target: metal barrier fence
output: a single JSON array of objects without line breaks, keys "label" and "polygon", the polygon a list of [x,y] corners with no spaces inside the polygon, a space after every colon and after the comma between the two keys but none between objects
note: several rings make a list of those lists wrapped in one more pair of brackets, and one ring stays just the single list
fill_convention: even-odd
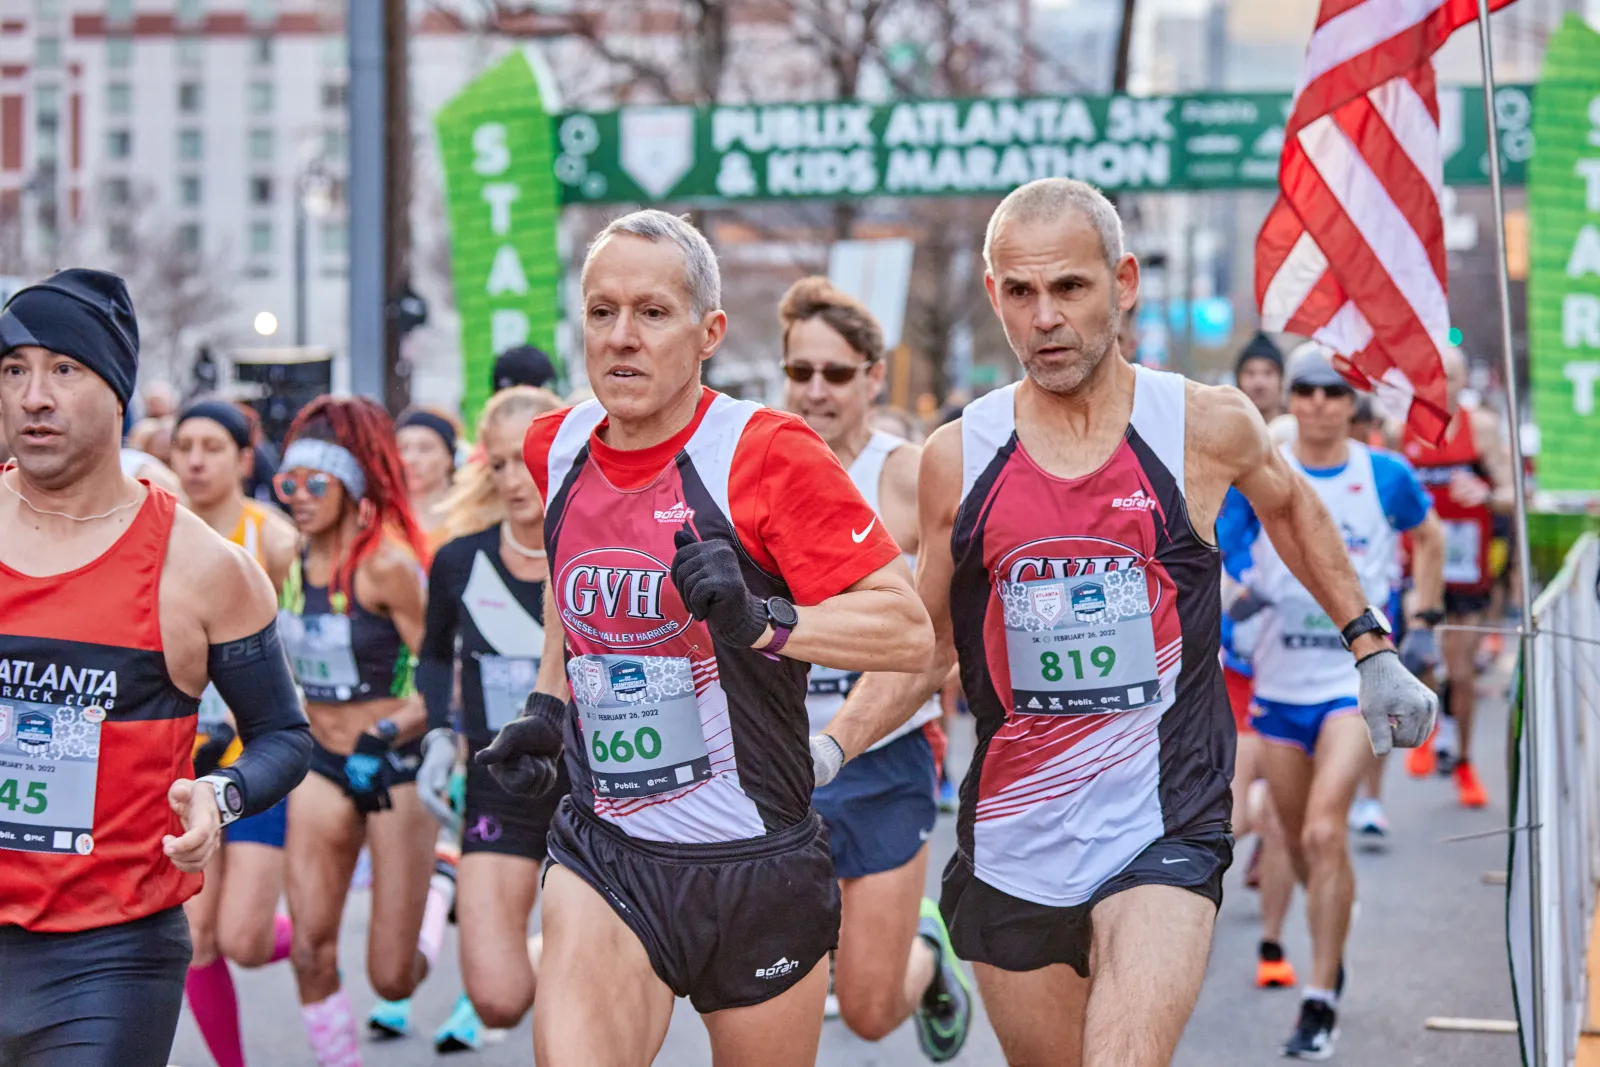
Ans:
[{"label": "metal barrier fence", "polygon": [[[1543,1067],[1569,1067],[1574,1062],[1580,1033],[1600,1025],[1589,1017],[1586,958],[1600,880],[1600,599],[1597,595],[1600,543],[1594,534],[1586,534],[1571,548],[1561,569],[1534,603],[1532,647],[1519,672],[1520,697],[1514,704],[1507,925],[1508,946],[1525,1065],[1533,1064],[1534,983],[1537,979],[1543,994]],[[1537,719],[1531,751],[1524,717],[1530,707]],[[1537,803],[1530,803],[1530,782],[1537,780]],[[1530,759],[1538,759],[1538,775],[1529,775]],[[1534,953],[1534,937],[1538,935],[1542,952]],[[1530,832],[1538,834],[1537,848],[1531,847]],[[1540,923],[1532,910],[1537,893]]]}]

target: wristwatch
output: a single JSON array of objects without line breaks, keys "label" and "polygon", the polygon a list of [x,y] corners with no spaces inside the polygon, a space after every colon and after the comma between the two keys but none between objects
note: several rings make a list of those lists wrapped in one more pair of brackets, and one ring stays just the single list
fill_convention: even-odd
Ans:
[{"label": "wristwatch", "polygon": [[798,623],[798,614],[793,603],[783,597],[773,597],[766,600],[763,605],[767,621],[773,630],[773,636],[767,645],[759,651],[775,656],[785,645],[792,631]]},{"label": "wristwatch", "polygon": [[377,736],[387,745],[392,746],[399,735],[399,726],[389,718],[382,718],[375,723],[373,728]]},{"label": "wristwatch", "polygon": [[1350,650],[1354,641],[1367,634],[1376,632],[1385,637],[1392,636],[1392,626],[1383,611],[1376,606],[1369,604],[1364,612],[1345,626],[1340,633],[1341,640],[1346,650]]},{"label": "wristwatch", "polygon": [[1419,622],[1429,627],[1435,627],[1445,620],[1446,615],[1443,610],[1436,608],[1416,612],[1413,617]]},{"label": "wristwatch", "polygon": [[230,778],[220,775],[207,775],[198,779],[197,783],[205,783],[211,786],[213,790],[222,825],[227,826],[240,818],[243,810],[243,801],[242,792],[237,784]]}]

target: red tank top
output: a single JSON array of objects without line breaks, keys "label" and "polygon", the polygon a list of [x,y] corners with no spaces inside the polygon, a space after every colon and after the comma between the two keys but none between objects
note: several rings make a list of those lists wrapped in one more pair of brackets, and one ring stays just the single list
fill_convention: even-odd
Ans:
[{"label": "red tank top", "polygon": [[175,511],[175,497],[152,486],[147,499],[127,531],[101,557],[68,573],[35,578],[0,565],[0,923],[40,932],[72,932],[127,922],[179,904],[199,890],[201,878],[181,873],[162,852],[162,835],[183,833],[166,800],[172,781],[193,775],[191,756],[198,702],[176,687],[167,671],[157,610],[160,580]]},{"label": "red tank top", "polygon": [[[1458,410],[1444,442],[1437,447],[1417,436],[1407,423],[1402,443],[1403,451],[1429,492],[1443,528],[1445,543],[1444,577],[1447,590],[1468,594],[1485,594],[1493,584],[1488,563],[1488,548],[1493,535],[1493,513],[1487,504],[1468,506],[1455,502],[1450,495],[1450,482],[1459,471],[1489,481],[1475,439],[1470,412],[1463,408]],[[1405,547],[1409,557],[1410,545],[1408,537]]]}]

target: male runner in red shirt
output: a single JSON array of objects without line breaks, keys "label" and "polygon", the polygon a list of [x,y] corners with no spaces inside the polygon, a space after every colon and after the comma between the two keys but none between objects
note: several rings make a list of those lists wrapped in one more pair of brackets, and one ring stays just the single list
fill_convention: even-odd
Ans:
[{"label": "male runner in red shirt", "polygon": [[734,400],[700,385],[700,365],[716,352],[726,331],[716,260],[703,236],[684,220],[659,211],[642,211],[611,222],[589,248],[582,275],[585,366],[597,399],[535,419],[525,445],[525,459],[546,502],[546,649],[528,710],[478,756],[514,792],[549,789],[562,743],[572,787],[551,825],[544,903],[544,950],[534,1014],[534,1053],[542,1065],[649,1064],[663,1043],[676,996],[687,996],[704,1017],[718,1064],[798,1067],[815,1062],[827,984],[826,955],[837,943],[841,904],[825,830],[811,806],[811,790],[837,772],[842,756],[831,738],[807,740],[807,663],[857,670],[922,668],[932,649],[932,634],[898,548],[826,446],[797,416]]}]

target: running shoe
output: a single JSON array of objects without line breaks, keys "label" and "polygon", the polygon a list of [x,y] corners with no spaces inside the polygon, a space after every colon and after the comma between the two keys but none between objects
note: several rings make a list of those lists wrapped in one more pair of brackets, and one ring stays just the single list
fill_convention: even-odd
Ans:
[{"label": "running shoe", "polygon": [[1321,1000],[1306,999],[1302,1001],[1300,1015],[1294,1032],[1281,1051],[1285,1057],[1312,1060],[1326,1060],[1332,1056],[1338,1035],[1336,1009]]},{"label": "running shoe", "polygon": [[1415,778],[1423,778],[1434,774],[1437,766],[1437,757],[1433,746],[1438,733],[1438,723],[1423,744],[1409,750],[1406,759],[1406,769],[1409,776]]},{"label": "running shoe", "polygon": [[924,1054],[934,1063],[944,1063],[954,1058],[960,1051],[966,1040],[973,1012],[973,997],[969,982],[956,957],[944,922],[935,901],[923,897],[918,932],[934,946],[937,956],[935,976],[914,1012],[919,1044]]},{"label": "running shoe", "polygon": [[945,778],[940,784],[938,794],[938,806],[940,811],[944,813],[953,813],[959,810],[959,798],[957,790],[953,782]]},{"label": "running shoe", "polygon": [[1456,764],[1453,774],[1460,804],[1468,808],[1482,808],[1488,804],[1489,799],[1485,790],[1478,778],[1472,765],[1467,760],[1461,760]]},{"label": "running shoe", "polygon": [[1256,984],[1257,988],[1282,988],[1291,987],[1296,984],[1296,975],[1293,966],[1286,958],[1280,944],[1272,941],[1262,940],[1259,945]]},{"label": "running shoe", "polygon": [[1365,838],[1382,840],[1387,837],[1390,831],[1389,823],[1380,801],[1375,798],[1368,797],[1359,799],[1352,806],[1349,816],[1350,829]]},{"label": "running shoe", "polygon": [[461,993],[450,1016],[436,1031],[433,1038],[436,1051],[441,1054],[463,1051],[476,1051],[482,1046],[484,1027],[468,996]]},{"label": "running shoe", "polygon": [[398,1001],[390,1001],[379,999],[369,1012],[367,1022],[369,1030],[379,1039],[394,1039],[409,1036],[411,1021],[411,1003],[409,999]]}]

